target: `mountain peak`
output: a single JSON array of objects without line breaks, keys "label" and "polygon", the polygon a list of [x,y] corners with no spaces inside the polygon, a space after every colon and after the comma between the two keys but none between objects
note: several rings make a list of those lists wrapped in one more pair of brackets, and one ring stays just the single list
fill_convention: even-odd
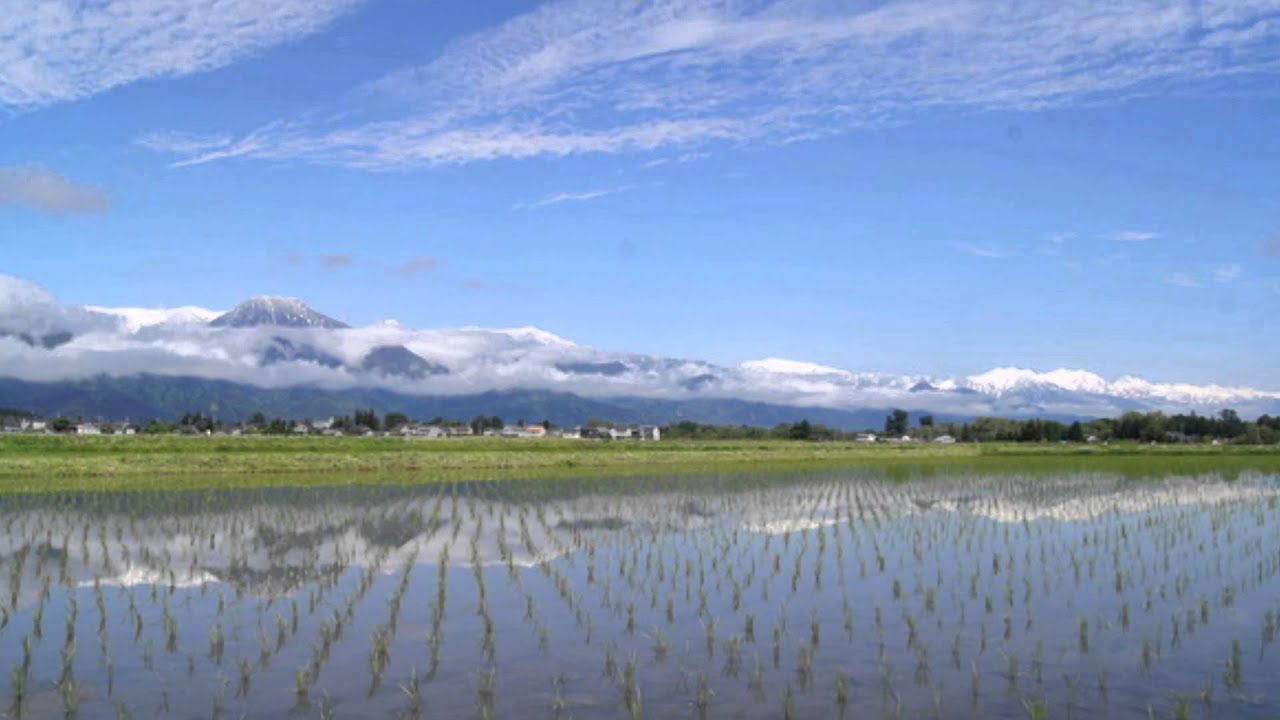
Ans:
[{"label": "mountain peak", "polygon": [[772,357],[763,359],[744,362],[740,365],[744,370],[789,375],[830,375],[849,376],[849,372],[841,369],[808,362]]},{"label": "mountain peak", "polygon": [[239,328],[263,326],[340,329],[349,328],[347,324],[313,310],[298,298],[275,296],[257,296],[238,305],[231,310],[213,319],[209,324],[216,327],[235,327]]}]

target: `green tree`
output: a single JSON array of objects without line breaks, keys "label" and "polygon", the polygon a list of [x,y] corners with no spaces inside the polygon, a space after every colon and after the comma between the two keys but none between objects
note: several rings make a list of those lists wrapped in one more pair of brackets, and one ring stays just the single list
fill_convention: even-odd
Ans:
[{"label": "green tree", "polygon": [[498,416],[488,416],[480,415],[473,419],[471,423],[472,431],[477,435],[483,434],[486,429],[501,429],[504,425],[502,418]]},{"label": "green tree", "polygon": [[393,431],[404,426],[409,424],[410,419],[406,414],[398,412],[388,412],[383,419],[383,425],[387,431]]},{"label": "green tree", "polygon": [[934,427],[934,416],[926,414],[919,417],[918,423],[920,427]]},{"label": "green tree", "polygon": [[358,426],[362,426],[375,431],[379,430],[381,426],[378,416],[373,409],[364,409],[362,410],[356,410],[353,416],[354,423]]},{"label": "green tree", "polygon": [[1223,409],[1220,414],[1221,433],[1228,438],[1234,438],[1240,435],[1244,432],[1244,423],[1240,418],[1238,413],[1232,409]]},{"label": "green tree", "polygon": [[791,425],[788,435],[791,440],[809,440],[813,438],[813,428],[807,419],[803,419],[799,422]]},{"label": "green tree", "polygon": [[902,409],[895,409],[885,418],[884,431],[886,435],[898,437],[905,435],[909,427],[909,415],[907,411]]},{"label": "green tree", "polygon": [[1079,421],[1074,421],[1068,428],[1065,439],[1071,442],[1076,443],[1083,442],[1085,439],[1083,428]]}]

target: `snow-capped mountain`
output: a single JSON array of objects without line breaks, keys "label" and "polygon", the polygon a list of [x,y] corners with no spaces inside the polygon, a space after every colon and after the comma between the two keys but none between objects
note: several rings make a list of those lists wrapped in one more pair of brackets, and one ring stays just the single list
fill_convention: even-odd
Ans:
[{"label": "snow-capped mountain", "polygon": [[96,313],[115,316],[121,319],[125,328],[131,332],[135,332],[158,325],[181,324],[207,324],[224,313],[194,306],[185,306],[173,308],[153,308],[85,306],[86,310]]},{"label": "snow-capped mountain", "polygon": [[268,326],[303,328],[317,328],[340,329],[349,328],[347,324],[312,310],[298,298],[269,296],[259,296],[244,302],[224,314],[218,316],[209,322],[210,326],[241,328]]},{"label": "snow-capped mountain", "polygon": [[596,399],[634,399],[669,402],[743,401],[781,406],[850,411],[896,407],[955,416],[1113,416],[1130,409],[1213,412],[1231,406],[1246,416],[1280,412],[1280,392],[1240,387],[1150,382],[1133,376],[1109,380],[1086,370],[1060,369],[1043,372],[1006,366],[964,378],[858,372],[803,361],[773,357],[730,365],[600,349],[582,345],[537,328],[486,329],[482,328],[413,329],[392,321],[354,328],[293,298],[256,297],[224,313],[197,307],[154,309],[63,306],[42,289],[26,281],[0,276],[0,378],[46,383],[100,377],[163,376],[232,382],[262,388],[376,389],[420,397],[466,396],[495,391],[549,391]]}]

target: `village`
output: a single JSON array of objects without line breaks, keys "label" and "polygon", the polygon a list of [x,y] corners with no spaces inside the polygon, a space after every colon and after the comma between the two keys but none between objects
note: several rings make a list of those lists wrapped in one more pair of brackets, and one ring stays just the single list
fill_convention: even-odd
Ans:
[{"label": "village", "polygon": [[661,440],[661,428],[655,425],[635,424],[618,425],[598,423],[572,427],[559,427],[549,423],[531,424],[501,424],[493,422],[497,418],[482,418],[470,423],[444,421],[420,422],[404,418],[366,424],[337,416],[322,420],[280,420],[221,423],[197,414],[175,423],[151,422],[142,425],[127,420],[115,422],[7,416],[0,417],[0,433],[15,434],[98,436],[106,435],[171,434],[199,436],[237,436],[251,434],[291,435],[295,436],[443,438],[486,437],[535,439],[541,438],[654,441]]}]

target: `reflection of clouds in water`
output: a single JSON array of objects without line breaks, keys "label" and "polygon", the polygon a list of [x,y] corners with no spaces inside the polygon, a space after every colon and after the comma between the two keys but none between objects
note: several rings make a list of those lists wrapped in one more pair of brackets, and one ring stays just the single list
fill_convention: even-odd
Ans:
[{"label": "reflection of clouds in water", "polygon": [[[811,531],[850,521],[858,525],[933,514],[1010,524],[1042,520],[1081,524],[1107,517],[1179,507],[1206,508],[1236,503],[1276,502],[1280,495],[1274,475],[1247,474],[1230,483],[1217,476],[1134,482],[1104,475],[928,479],[897,483],[829,475],[820,483],[788,482],[766,487],[710,492],[691,483],[685,491],[588,493],[542,502],[502,498],[461,497],[454,514],[447,488],[410,490],[384,501],[315,500],[299,503],[294,495],[277,502],[262,498],[245,506],[162,514],[131,514],[126,503],[110,510],[62,508],[50,503],[0,513],[7,532],[0,536],[0,552],[10,572],[0,573],[0,597],[10,597],[17,588],[20,606],[28,604],[41,592],[41,572],[80,585],[191,587],[220,581],[252,595],[278,598],[308,583],[358,566],[392,574],[407,563],[436,565],[447,549],[450,566],[505,565],[532,567],[587,547],[600,547],[629,536],[720,531],[775,535]],[[25,552],[22,577],[13,576],[16,559]]]}]

